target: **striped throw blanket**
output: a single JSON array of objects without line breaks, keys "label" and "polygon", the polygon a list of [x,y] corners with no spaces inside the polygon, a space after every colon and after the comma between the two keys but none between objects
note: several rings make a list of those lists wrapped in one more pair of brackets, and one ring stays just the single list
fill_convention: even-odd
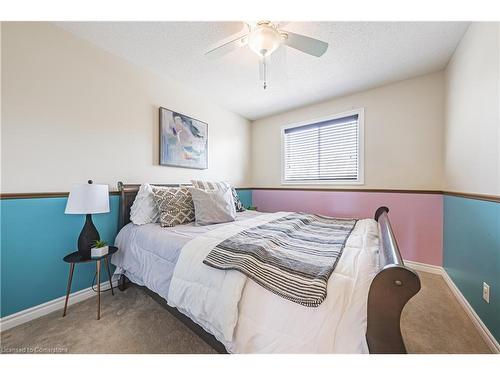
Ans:
[{"label": "striped throw blanket", "polygon": [[305,306],[316,307],[320,305],[327,296],[327,283],[338,262],[348,238],[356,223],[356,219],[339,219],[310,214],[294,213],[278,219],[243,231],[219,243],[207,256],[203,261],[206,265],[219,269],[240,271],[268,290],[286,299]]}]

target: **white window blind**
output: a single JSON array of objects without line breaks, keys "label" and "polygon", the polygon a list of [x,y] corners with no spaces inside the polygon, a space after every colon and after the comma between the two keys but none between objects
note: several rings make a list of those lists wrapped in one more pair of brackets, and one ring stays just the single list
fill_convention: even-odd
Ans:
[{"label": "white window blind", "polygon": [[337,181],[359,181],[359,133],[359,114],[354,114],[346,117],[284,129],[283,137],[284,141],[284,182],[316,181],[320,182]]}]

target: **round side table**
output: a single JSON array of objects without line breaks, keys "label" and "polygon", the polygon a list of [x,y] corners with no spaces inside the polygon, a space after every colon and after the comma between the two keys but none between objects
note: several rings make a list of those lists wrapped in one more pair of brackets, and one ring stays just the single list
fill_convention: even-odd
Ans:
[{"label": "round side table", "polygon": [[70,269],[67,287],[67,291],[66,296],[63,314],[63,318],[66,314],[69,297],[71,291],[71,287],[73,275],[75,264],[81,263],[96,262],[97,286],[97,295],[98,299],[97,308],[97,320],[101,319],[100,318],[100,275],[101,261],[104,260],[106,267],[108,275],[110,287],[113,296],[114,292],[112,284],[108,258],[113,254],[117,252],[118,248],[114,246],[110,246],[107,254],[100,257],[83,258],[79,252],[74,252],[65,256],[63,259],[66,262],[70,264]]}]

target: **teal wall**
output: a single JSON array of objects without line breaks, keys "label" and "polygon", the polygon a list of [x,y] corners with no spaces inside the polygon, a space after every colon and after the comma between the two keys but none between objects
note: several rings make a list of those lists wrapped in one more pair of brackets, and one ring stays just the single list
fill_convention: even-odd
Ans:
[{"label": "teal wall", "polygon": [[239,197],[241,201],[245,207],[249,207],[252,206],[252,190],[250,189],[238,189],[237,192]]},{"label": "teal wall", "polygon": [[[84,215],[64,215],[67,198],[35,198],[31,199],[0,199],[0,263],[1,273],[0,284],[1,318],[65,295],[69,269],[69,265],[62,261],[63,257],[76,249],[77,240],[85,219]],[[110,196],[111,213],[93,215],[93,220],[102,238],[112,245],[117,232],[119,196]],[[72,292],[87,288],[91,285],[95,272],[95,264],[76,264],[72,286]],[[248,190],[237,190],[242,203],[247,207],[252,205],[252,191]],[[104,281],[108,276],[104,273]]]},{"label": "teal wall", "polygon": [[[1,316],[3,317],[65,295],[69,266],[62,261],[63,256],[75,249],[78,236],[84,222],[84,215],[65,215],[64,211],[67,198],[35,198],[31,199],[5,199],[0,201],[1,301]],[[444,268],[495,337],[500,341],[500,203],[449,196],[444,196]],[[119,196],[111,196],[111,213],[94,215],[94,222],[102,237],[109,243],[113,243],[117,230]],[[88,288],[91,284],[95,270],[93,264],[76,265],[72,291]],[[237,190],[241,200],[246,207],[252,206],[252,190]],[[482,301],[482,284],[483,280],[490,285],[490,305]]]},{"label": "teal wall", "polygon": [[[444,267],[453,281],[497,340],[500,341],[500,203],[450,196],[444,196]],[[490,285],[490,304],[486,303],[482,298],[482,285],[483,281]]]},{"label": "teal wall", "polygon": [[[0,201],[1,235],[0,241],[1,251],[1,316],[3,317],[57,298],[65,295],[69,269],[69,265],[62,261],[63,257],[76,249],[77,240],[85,219],[84,215],[64,215],[67,198],[35,198],[33,199],[4,199]],[[116,234],[118,217],[118,196],[110,196],[111,213],[93,215],[93,220],[102,238],[112,245]],[[90,287],[95,273],[95,263],[76,265],[72,285],[72,292]]]}]

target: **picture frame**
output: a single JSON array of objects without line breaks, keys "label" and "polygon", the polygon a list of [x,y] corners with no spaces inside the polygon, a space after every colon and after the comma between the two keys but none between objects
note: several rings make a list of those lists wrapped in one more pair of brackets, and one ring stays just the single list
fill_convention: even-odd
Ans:
[{"label": "picture frame", "polygon": [[159,111],[159,165],[164,166],[197,169],[208,169],[208,124],[202,121],[172,110],[160,106]]}]

